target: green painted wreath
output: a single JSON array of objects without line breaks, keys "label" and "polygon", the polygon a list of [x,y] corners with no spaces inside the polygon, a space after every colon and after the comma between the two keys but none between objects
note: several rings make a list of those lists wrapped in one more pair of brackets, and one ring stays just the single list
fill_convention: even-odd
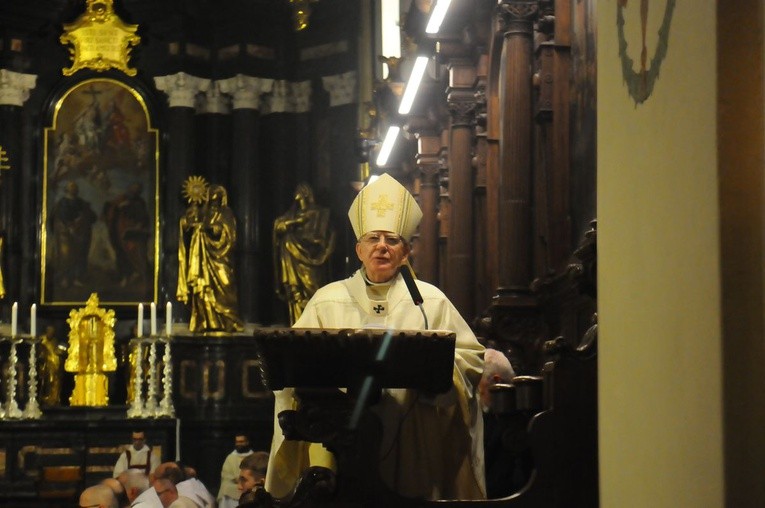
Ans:
[{"label": "green painted wreath", "polygon": [[[627,0],[617,2],[617,20],[619,47],[619,55],[622,65],[622,73],[630,94],[637,105],[644,102],[651,94],[659,74],[661,64],[666,56],[668,47],[668,39],[671,22],[676,0],[667,0],[663,20],[658,32],[658,41],[655,53],[646,69],[644,60],[639,71],[633,69],[633,60],[627,53],[627,43],[624,33],[624,17],[623,10]],[[642,0],[646,3],[644,8],[647,9],[647,0]],[[642,31],[645,35],[645,25]],[[645,43],[643,50],[645,52]]]}]

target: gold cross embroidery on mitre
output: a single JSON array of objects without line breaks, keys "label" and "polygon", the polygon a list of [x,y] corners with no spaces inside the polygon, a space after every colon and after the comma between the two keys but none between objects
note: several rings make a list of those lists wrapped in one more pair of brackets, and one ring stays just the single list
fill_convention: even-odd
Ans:
[{"label": "gold cross embroidery on mitre", "polygon": [[387,211],[394,209],[394,204],[388,200],[387,194],[381,194],[377,202],[371,204],[371,208],[377,211],[377,217],[384,217]]}]

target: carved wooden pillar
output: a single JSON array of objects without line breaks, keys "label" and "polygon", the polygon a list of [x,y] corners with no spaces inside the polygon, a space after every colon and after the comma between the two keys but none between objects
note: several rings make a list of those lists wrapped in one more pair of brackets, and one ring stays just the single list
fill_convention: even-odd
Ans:
[{"label": "carved wooden pillar", "polygon": [[[165,222],[162,241],[163,259],[168,260],[177,259],[179,242],[179,220],[187,205],[181,200],[181,188],[185,179],[193,173],[195,168],[194,153],[194,131],[195,99],[197,94],[208,89],[210,84],[209,80],[192,76],[181,72],[173,75],[155,77],[155,84],[158,90],[163,91],[167,95],[169,108],[168,112],[166,154],[166,173],[160,177],[164,184],[161,197],[164,201]],[[164,280],[162,285],[165,289],[167,299],[171,301],[175,300],[175,290],[177,286],[177,263],[167,262],[164,266]],[[184,310],[184,317],[188,320],[188,311],[182,304],[177,307]]]},{"label": "carved wooden pillar", "polygon": [[438,285],[438,249],[439,245],[438,228],[439,175],[440,171],[439,153],[441,148],[441,141],[440,136],[417,134],[417,152],[416,161],[421,173],[421,179],[419,197],[423,216],[419,228],[419,247],[415,267],[419,279]]},{"label": "carved wooden pillar", "polygon": [[474,238],[473,233],[473,174],[472,163],[473,127],[475,103],[474,89],[475,79],[475,69],[472,63],[466,60],[458,60],[448,63],[450,85],[447,94],[447,101],[451,116],[449,147],[450,234],[447,244],[447,255],[448,275],[444,285],[445,292],[463,316],[469,320],[475,315],[473,286],[474,282],[473,259]]},{"label": "carved wooden pillar", "polygon": [[[476,103],[475,149],[472,164],[475,174],[474,189],[474,219],[475,245],[486,246],[491,233],[487,202],[487,159],[488,149],[486,123],[487,116],[486,85],[488,66],[488,55],[482,55],[477,66]],[[475,290],[476,311],[479,313],[488,308],[496,286],[491,285],[491,280],[489,275],[491,266],[488,248],[474,250]]]},{"label": "carved wooden pillar", "polygon": [[450,211],[451,207],[448,190],[449,182],[448,162],[449,158],[449,150],[450,128],[444,128],[440,133],[439,170],[438,185],[439,196],[438,227],[438,276],[439,284],[443,287],[447,278],[448,266],[446,247],[450,233],[450,220],[451,216]]},{"label": "carved wooden pillar", "polygon": [[230,146],[232,160],[231,177],[232,185],[230,190],[231,204],[237,216],[236,272],[238,281],[240,316],[246,322],[262,322],[260,302],[267,296],[254,289],[259,287],[260,271],[266,270],[270,275],[272,266],[265,236],[270,235],[270,231],[264,231],[258,227],[262,203],[259,195],[262,187],[261,169],[259,161],[259,138],[261,95],[270,91],[273,85],[273,80],[239,75],[233,78],[218,82],[221,91],[232,96],[232,129],[233,133]]},{"label": "carved wooden pillar", "polygon": [[537,1],[503,0],[499,6],[504,33],[499,81],[500,119],[500,168],[499,181],[498,224],[504,229],[500,231],[498,268],[499,278],[498,297],[502,299],[528,293],[533,274],[532,267],[531,179],[532,169],[532,79],[533,23],[538,11]]},{"label": "carved wooden pillar", "polygon": [[548,176],[546,183],[548,204],[546,225],[548,242],[547,265],[542,273],[553,271],[558,274],[567,268],[572,250],[572,234],[570,200],[571,151],[570,147],[571,131],[571,122],[570,118],[571,102],[570,80],[571,72],[571,4],[567,1],[559,0],[549,1],[542,7],[542,13],[548,22],[543,25],[553,39],[541,45],[538,57],[541,61],[540,67],[538,112],[543,113],[548,108],[551,113],[550,135],[546,137],[550,146],[550,156],[547,170],[542,172]]},{"label": "carved wooden pillar", "polygon": [[22,266],[22,231],[19,219],[20,197],[25,195],[23,180],[33,178],[29,173],[25,176],[22,170],[23,155],[22,130],[22,107],[36,83],[37,76],[0,69],[0,146],[2,150],[0,161],[0,236],[2,240],[2,266],[5,290],[9,301],[21,299],[21,276],[24,271],[17,268]]}]

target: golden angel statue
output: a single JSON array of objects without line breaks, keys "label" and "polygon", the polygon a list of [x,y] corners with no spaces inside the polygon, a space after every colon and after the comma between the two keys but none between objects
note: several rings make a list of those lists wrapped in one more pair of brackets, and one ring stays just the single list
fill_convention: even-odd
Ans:
[{"label": "golden angel statue", "polygon": [[83,309],[71,310],[67,322],[70,326],[68,356],[65,362],[65,371],[74,373],[74,389],[70,399],[70,406],[104,406],[108,404],[108,379],[105,373],[115,371],[117,367],[114,344],[114,325],[116,320],[114,310],[99,309],[99,300],[96,293],[92,293]]},{"label": "golden angel statue", "polygon": [[335,243],[335,233],[329,229],[329,209],[316,205],[313,192],[308,184],[302,182],[297,186],[293,205],[289,211],[274,221],[273,238],[276,284],[276,294],[288,304],[291,325],[299,318],[306,305],[317,289],[327,282],[328,260],[334,249]]},{"label": "golden angel statue", "polygon": [[176,294],[179,301],[189,304],[191,309],[189,328],[192,332],[234,332],[244,330],[242,321],[238,316],[238,300],[233,267],[233,255],[236,242],[236,221],[232,210],[228,207],[226,190],[221,185],[209,185],[201,176],[191,176],[184,183],[183,193],[190,205],[180,220],[178,284]]}]

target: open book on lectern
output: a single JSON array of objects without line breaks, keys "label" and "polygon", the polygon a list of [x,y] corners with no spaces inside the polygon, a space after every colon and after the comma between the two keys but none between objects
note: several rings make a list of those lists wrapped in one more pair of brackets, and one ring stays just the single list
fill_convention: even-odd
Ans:
[{"label": "open book on lectern", "polygon": [[384,388],[413,388],[435,394],[448,391],[452,385],[456,336],[454,332],[439,330],[330,329],[304,328],[261,328],[253,332],[264,382],[270,390],[279,390],[287,387],[298,388],[356,388],[368,376],[374,376],[377,386]]}]

